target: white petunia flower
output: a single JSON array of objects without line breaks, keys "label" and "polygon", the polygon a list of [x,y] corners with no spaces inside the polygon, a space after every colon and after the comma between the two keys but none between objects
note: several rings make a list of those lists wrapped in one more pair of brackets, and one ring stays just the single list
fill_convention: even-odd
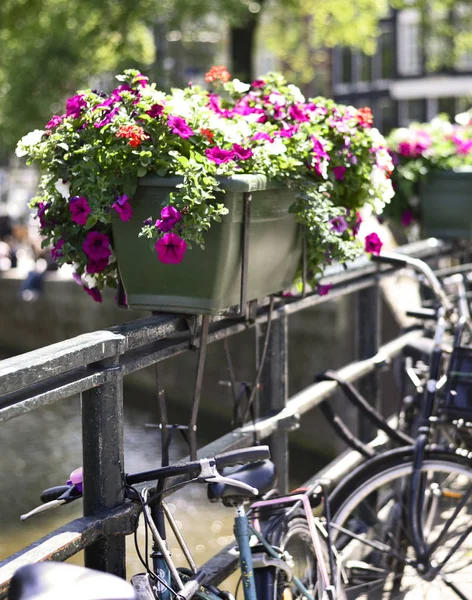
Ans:
[{"label": "white petunia flower", "polygon": [[58,179],[54,185],[57,191],[64,199],[68,200],[70,196],[70,183],[65,183],[62,179]]},{"label": "white petunia flower", "polygon": [[300,103],[305,103],[305,98],[298,87],[290,83],[287,87],[290,92],[294,97],[295,102]]},{"label": "white petunia flower", "polygon": [[466,112],[460,113],[455,116],[455,120],[459,125],[466,126],[472,123],[472,110]]},{"label": "white petunia flower", "polygon": [[21,138],[17,145],[15,152],[18,157],[26,156],[29,152],[28,148],[37,145],[41,140],[45,132],[42,130],[35,129],[34,131],[30,132]]},{"label": "white petunia flower", "polygon": [[239,79],[234,79],[232,82],[234,90],[238,93],[244,93],[250,90],[251,85],[240,81]]},{"label": "white petunia flower", "polygon": [[87,273],[83,273],[85,274],[82,274],[82,280],[85,285],[90,288],[93,288],[97,286],[97,279],[92,275]]},{"label": "white petunia flower", "polygon": [[167,106],[172,114],[188,119],[192,117],[192,109],[191,105],[188,101],[184,96],[183,90],[173,90],[173,93],[171,97],[167,102]]}]

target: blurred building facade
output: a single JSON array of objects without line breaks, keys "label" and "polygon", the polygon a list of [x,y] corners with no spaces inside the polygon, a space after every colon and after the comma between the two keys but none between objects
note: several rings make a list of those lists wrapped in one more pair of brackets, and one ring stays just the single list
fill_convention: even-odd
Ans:
[{"label": "blurred building facade", "polygon": [[[452,115],[472,107],[472,54],[463,54],[459,59],[448,61],[444,59],[453,55],[453,39],[440,34],[440,27],[428,29],[429,35],[423,32],[420,13],[413,9],[393,10],[380,24],[380,33],[376,52],[372,57],[348,48],[334,48],[332,58],[332,91],[335,100],[358,107],[370,106],[374,114],[376,126],[384,133],[397,126],[405,126],[414,121],[426,121],[441,113]],[[448,12],[436,15],[437,22],[446,19],[448,24],[460,31],[462,26],[461,15]]]}]

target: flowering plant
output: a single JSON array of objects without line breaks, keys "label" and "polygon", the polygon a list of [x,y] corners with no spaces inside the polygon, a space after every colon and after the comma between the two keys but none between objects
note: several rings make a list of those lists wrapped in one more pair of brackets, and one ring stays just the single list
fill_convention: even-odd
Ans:
[{"label": "flowering plant", "polygon": [[326,264],[334,260],[342,262],[358,254],[362,246],[356,238],[361,220],[359,210],[366,207],[380,213],[393,194],[390,177],[393,166],[383,138],[373,126],[371,110],[342,106],[323,98],[305,99],[298,88],[285,82],[281,75],[270,74],[249,84],[231,78],[225,67],[213,67],[207,75],[211,91],[190,85],[167,94],[159,90],[137,71],[129,70],[117,77],[120,85],[109,94],[88,90],[80,92],[67,101],[65,114],[53,116],[43,131],[35,130],[18,142],[17,154],[40,166],[43,172],[38,196],[32,200],[46,244],[52,244],[53,257],[61,264],[75,264],[75,277],[96,300],[100,300],[100,290],[106,285],[116,287],[117,273],[111,230],[112,214],[126,222],[133,217],[133,198],[140,178],[151,172],[159,176],[178,175],[182,180],[158,213],[143,223],[141,235],[149,239],[156,252],[156,261],[179,264],[193,243],[204,248],[205,232],[227,212],[226,206],[216,200],[220,178],[242,173],[259,173],[296,190],[298,199],[292,209],[307,228],[307,252],[310,277],[314,283]]},{"label": "flowering plant", "polygon": [[441,115],[424,124],[413,123],[407,128],[400,128],[392,131],[388,139],[389,148],[396,167],[392,179],[395,190],[395,198],[386,212],[389,216],[407,226],[420,217],[419,202],[419,185],[423,177],[433,170],[453,170],[463,167],[472,166],[472,110],[455,116],[455,123],[451,123],[446,115]]}]

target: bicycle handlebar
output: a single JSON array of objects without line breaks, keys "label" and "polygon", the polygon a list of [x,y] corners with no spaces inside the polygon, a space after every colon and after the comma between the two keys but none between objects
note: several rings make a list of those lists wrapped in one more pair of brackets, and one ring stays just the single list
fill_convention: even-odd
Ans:
[{"label": "bicycle handlebar", "polygon": [[[202,460],[197,460],[186,463],[163,467],[143,472],[125,475],[125,483],[132,485],[165,478],[194,473],[199,474],[202,468]],[[270,452],[268,446],[258,446],[248,448],[230,451],[220,454],[209,460],[219,469],[223,467],[262,461],[270,457]]]},{"label": "bicycle handlebar", "polygon": [[384,263],[399,267],[404,267],[408,265],[418,272],[422,273],[430,285],[438,300],[448,313],[453,310],[453,306],[443,289],[442,285],[429,265],[422,260],[398,253],[393,253],[383,252],[378,255],[372,255],[372,260],[375,262]]}]

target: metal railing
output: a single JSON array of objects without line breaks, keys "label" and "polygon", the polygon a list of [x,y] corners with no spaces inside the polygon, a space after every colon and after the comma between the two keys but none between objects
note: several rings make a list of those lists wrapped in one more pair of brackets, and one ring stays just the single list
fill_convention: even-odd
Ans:
[{"label": "metal railing", "polygon": [[[125,500],[123,485],[123,377],[134,372],[186,351],[195,337],[189,330],[189,320],[180,315],[154,315],[106,330],[83,335],[0,362],[0,422],[18,417],[37,408],[57,402],[77,393],[82,395],[82,423],[84,486],[84,517],[65,525],[0,563],[0,598],[5,597],[11,576],[21,564],[46,560],[65,560],[85,548],[86,566],[125,576],[125,535],[132,533],[136,525],[139,507]],[[362,391],[374,402],[378,395],[377,365],[400,352],[407,343],[422,334],[414,329],[379,349],[380,327],[379,279],[393,271],[390,267],[375,265],[364,257],[344,266],[334,265],[325,273],[324,282],[334,284],[328,296],[308,294],[303,297],[281,298],[270,304],[267,298],[259,301],[250,322],[243,318],[210,318],[207,336],[208,344],[258,326],[262,334],[267,325],[270,309],[271,332],[264,376],[264,396],[270,400],[266,415],[260,415],[254,424],[239,427],[197,451],[199,457],[210,456],[223,451],[251,446],[256,441],[269,439],[273,459],[277,467],[281,492],[288,488],[288,432],[296,428],[301,417],[331,395],[337,386],[333,381],[313,384],[288,400],[288,317],[293,313],[348,294],[357,293],[356,323],[358,360],[341,369],[338,373],[350,382],[358,381]],[[451,247],[433,239],[401,247],[400,251],[419,258],[433,259],[453,253]],[[236,558],[227,547],[208,562],[206,571],[213,573],[213,583],[217,584],[225,579],[236,566]],[[352,452],[341,456],[322,474],[336,483],[362,459],[359,454]],[[360,432],[364,440],[372,439],[376,433],[371,429]]]}]

